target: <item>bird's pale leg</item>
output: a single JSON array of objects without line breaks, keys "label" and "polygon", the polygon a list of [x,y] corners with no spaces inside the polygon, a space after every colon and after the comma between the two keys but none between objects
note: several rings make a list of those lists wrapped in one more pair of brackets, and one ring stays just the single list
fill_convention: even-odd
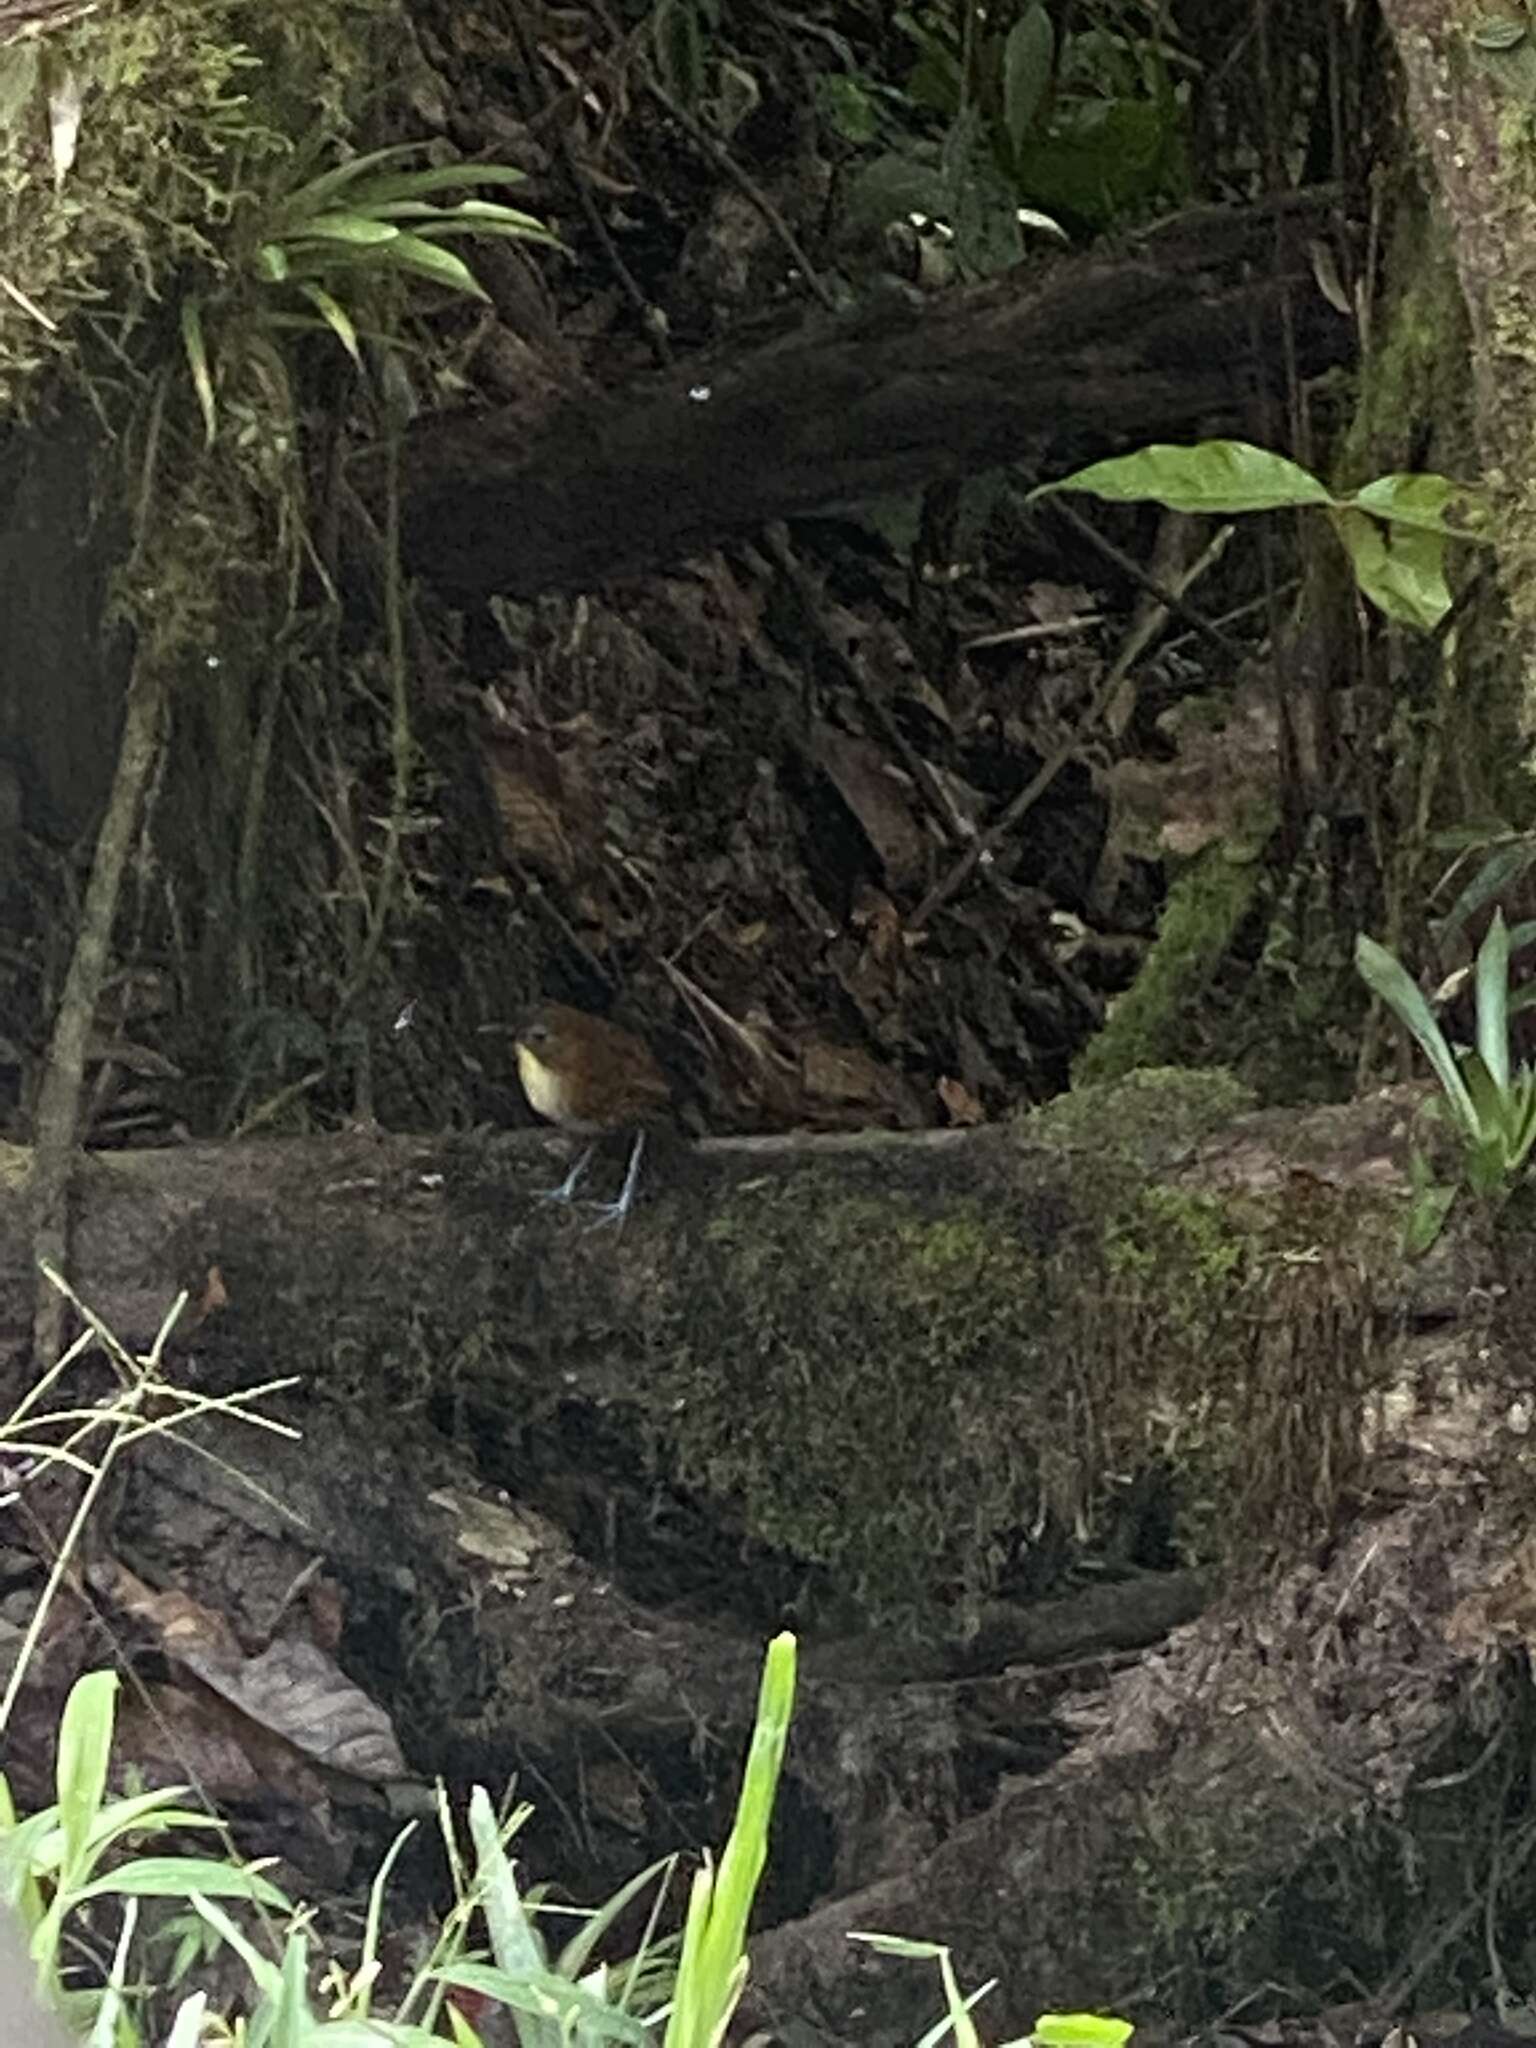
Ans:
[{"label": "bird's pale leg", "polygon": [[638,1132],[621,1191],[616,1201],[592,1205],[597,1212],[593,1222],[589,1227],[595,1229],[610,1226],[621,1227],[633,1205],[645,1143],[645,1132]]},{"label": "bird's pale leg", "polygon": [[595,1143],[586,1148],[570,1169],[565,1179],[558,1187],[533,1191],[535,1198],[548,1201],[570,1202],[590,1163],[596,1148]]}]

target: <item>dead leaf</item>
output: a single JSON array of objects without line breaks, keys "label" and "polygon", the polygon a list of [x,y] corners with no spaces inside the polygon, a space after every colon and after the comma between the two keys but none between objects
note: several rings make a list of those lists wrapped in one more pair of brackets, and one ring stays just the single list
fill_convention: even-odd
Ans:
[{"label": "dead leaf", "polygon": [[567,821],[581,808],[574,800],[559,756],[545,739],[504,726],[482,735],[483,759],[500,826],[503,851],[510,862],[526,862],[561,882],[570,882],[576,874],[579,860]]},{"label": "dead leaf", "polygon": [[830,780],[864,832],[893,887],[917,881],[926,860],[927,842],[908,801],[906,778],[898,776],[877,746],[820,721],[813,726],[806,749],[809,758]]},{"label": "dead leaf", "polygon": [[986,1122],[986,1113],[980,1101],[956,1077],[944,1076],[937,1082],[937,1093],[953,1125],[974,1126]]}]

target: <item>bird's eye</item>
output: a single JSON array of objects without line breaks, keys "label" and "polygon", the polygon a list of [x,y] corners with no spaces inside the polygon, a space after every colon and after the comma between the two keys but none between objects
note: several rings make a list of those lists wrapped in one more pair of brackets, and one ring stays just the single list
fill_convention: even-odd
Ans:
[{"label": "bird's eye", "polygon": [[547,1025],[540,1023],[535,1023],[528,1028],[526,1036],[528,1042],[536,1045],[543,1044],[549,1038],[549,1030]]}]

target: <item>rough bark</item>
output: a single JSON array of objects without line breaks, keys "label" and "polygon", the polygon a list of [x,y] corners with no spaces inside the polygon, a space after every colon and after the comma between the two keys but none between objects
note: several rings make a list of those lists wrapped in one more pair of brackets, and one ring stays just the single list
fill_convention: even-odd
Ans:
[{"label": "rough bark", "polygon": [[[1494,502],[1502,585],[1518,630],[1526,728],[1536,721],[1536,357],[1531,348],[1536,311],[1536,202],[1528,111],[1536,69],[1536,38],[1524,9],[1469,0],[1450,8],[1441,0],[1383,0],[1382,10],[1401,61],[1413,137],[1431,171],[1467,307],[1473,342],[1472,365],[1484,478]],[[1511,39],[1500,42],[1491,31],[1509,30]]]}]

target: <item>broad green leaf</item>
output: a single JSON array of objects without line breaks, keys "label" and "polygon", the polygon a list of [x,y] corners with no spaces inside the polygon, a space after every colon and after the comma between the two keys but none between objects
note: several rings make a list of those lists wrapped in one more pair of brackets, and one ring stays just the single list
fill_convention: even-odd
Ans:
[{"label": "broad green leaf", "polygon": [[92,1833],[100,1814],[110,1762],[118,1682],[117,1673],[105,1670],[86,1674],[73,1685],[60,1720],[56,1767],[59,1824],[63,1838],[61,1881],[73,1888],[88,1866]]},{"label": "broad green leaf", "polygon": [[1478,1051],[1496,1090],[1502,1095],[1509,1089],[1510,1071],[1507,1012],[1509,949],[1508,931],[1501,910],[1496,910],[1478,953],[1476,979],[1476,1010]]},{"label": "broad green leaf", "polygon": [[973,102],[962,108],[951,123],[941,149],[942,204],[938,210],[953,232],[955,259],[969,275],[980,277],[995,275],[1019,262],[1023,247],[1017,215],[1016,193],[998,165],[994,144],[979,106]]},{"label": "broad green leaf", "polygon": [[91,1832],[91,1847],[97,1849],[125,1832],[144,1827],[152,1820],[156,1831],[179,1826],[223,1828],[223,1821],[204,1812],[177,1807],[176,1801],[184,1797],[190,1788],[183,1785],[162,1788],[115,1800],[103,1807]]},{"label": "broad green leaf", "polygon": [[1387,617],[1420,631],[1434,631],[1451,607],[1452,600],[1445,578],[1445,539],[1439,534],[1400,525],[1385,526],[1363,513],[1347,507],[1333,509],[1329,515],[1349,555],[1359,589]]},{"label": "broad green leaf", "polygon": [[1055,55],[1055,35],[1045,6],[1034,0],[1009,32],[1004,47],[1002,72],[1004,120],[1012,150],[1016,156],[1039,110],[1051,80]]},{"label": "broad green leaf", "polygon": [[1394,955],[1362,933],[1357,939],[1355,953],[1356,968],[1374,994],[1384,1001],[1422,1048],[1433,1069],[1461,1131],[1468,1139],[1476,1141],[1482,1134],[1476,1111],[1459,1067],[1424,996]]},{"label": "broad green leaf", "polygon": [[862,239],[914,213],[932,217],[942,216],[945,204],[945,185],[936,163],[913,154],[890,152],[874,158],[859,168],[849,180],[842,202],[842,229],[852,239]]},{"label": "broad green leaf", "polygon": [[1373,480],[1354,494],[1353,505],[1381,519],[1446,535],[1478,540],[1488,538],[1489,510],[1477,492],[1434,473],[1392,473]]},{"label": "broad green leaf", "polygon": [[657,0],[651,15],[652,37],[657,63],[668,91],[686,107],[695,106],[704,92],[706,57],[704,35],[697,0]]},{"label": "broad green leaf", "polygon": [[1115,502],[1154,501],[1180,512],[1219,515],[1331,503],[1330,495],[1319,480],[1289,459],[1240,441],[1211,440],[1188,446],[1153,444],[1126,456],[1094,464],[1063,479],[1038,487],[1028,495],[1031,500],[1061,491],[1084,491]]}]

